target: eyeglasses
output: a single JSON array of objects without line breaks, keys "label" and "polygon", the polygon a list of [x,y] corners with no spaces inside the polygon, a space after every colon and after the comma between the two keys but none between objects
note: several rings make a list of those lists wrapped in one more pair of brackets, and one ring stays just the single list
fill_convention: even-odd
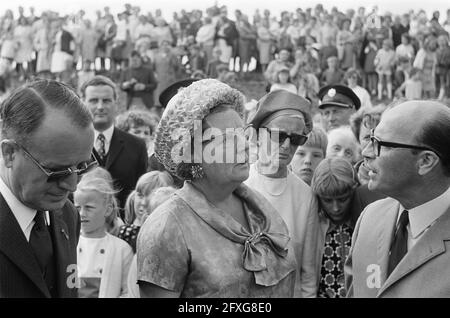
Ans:
[{"label": "eyeglasses", "polygon": [[290,134],[281,130],[277,129],[272,129],[265,127],[261,127],[264,128],[269,132],[271,140],[280,144],[283,144],[288,137],[290,139],[290,143],[295,146],[299,146],[304,145],[308,138],[308,136],[306,135],[292,133]]},{"label": "eyeglasses", "polygon": [[383,141],[378,138],[374,136],[374,129],[372,129],[370,135],[370,139],[372,144],[373,150],[377,157],[381,156],[380,155],[380,151],[382,146],[384,146],[392,148],[404,148],[408,149],[425,150],[431,151],[435,153],[439,156],[438,152],[428,147],[415,145],[406,144],[391,142]]},{"label": "eyeglasses", "polygon": [[98,163],[93,153],[91,153],[91,157],[89,162],[84,162],[79,164],[74,168],[68,168],[61,170],[54,170],[47,168],[43,167],[31,154],[27,149],[15,141],[13,141],[31,160],[35,164],[39,167],[42,172],[48,177],[47,181],[50,182],[58,181],[67,177],[73,174],[77,174],[79,177],[90,170],[94,167],[98,165]]}]

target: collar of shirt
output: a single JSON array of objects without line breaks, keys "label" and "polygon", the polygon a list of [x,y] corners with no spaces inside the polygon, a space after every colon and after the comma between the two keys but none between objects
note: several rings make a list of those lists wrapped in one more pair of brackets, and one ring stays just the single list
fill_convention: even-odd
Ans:
[{"label": "collar of shirt", "polygon": [[114,130],[114,125],[113,125],[110,127],[102,132],[95,130],[95,139],[94,145],[96,145],[97,139],[100,133],[102,133],[105,137],[105,153],[108,153],[112,137]]},{"label": "collar of shirt", "polygon": [[[409,221],[412,238],[416,238],[421,235],[424,231],[434,223],[440,216],[446,212],[450,205],[450,187],[444,193],[430,201],[427,202],[419,206],[409,210]],[[397,223],[400,217],[401,213],[405,209],[401,204],[397,220]]]},{"label": "collar of shirt", "polygon": [[34,218],[36,214],[36,210],[30,208],[26,206],[16,198],[16,197],[5,183],[0,176],[0,191],[9,207],[11,210],[28,242],[30,236],[31,230],[34,224]]}]

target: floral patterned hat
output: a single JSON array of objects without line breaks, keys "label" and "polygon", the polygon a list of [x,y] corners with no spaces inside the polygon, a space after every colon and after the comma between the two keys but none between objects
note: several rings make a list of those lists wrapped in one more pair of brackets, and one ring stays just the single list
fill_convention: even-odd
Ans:
[{"label": "floral patterned hat", "polygon": [[215,79],[204,79],[193,83],[180,91],[169,101],[160,121],[156,131],[155,146],[155,155],[159,162],[163,164],[167,171],[182,178],[178,172],[178,166],[183,163],[177,159],[181,157],[191,159],[191,154],[182,153],[187,149],[190,149],[189,144],[194,136],[194,132],[202,128],[194,123],[201,122],[211,111],[214,108],[221,105],[228,105],[242,116],[244,97],[239,91]]}]

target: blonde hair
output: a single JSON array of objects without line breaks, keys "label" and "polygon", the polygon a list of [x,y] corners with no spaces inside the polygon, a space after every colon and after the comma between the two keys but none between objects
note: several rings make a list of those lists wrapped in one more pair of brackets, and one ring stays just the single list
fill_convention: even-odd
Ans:
[{"label": "blonde hair", "polygon": [[326,158],[320,162],[314,172],[311,183],[311,188],[314,193],[319,196],[335,197],[351,193],[356,187],[358,185],[354,168],[347,160],[337,157],[333,157],[331,158]]},{"label": "blonde hair", "polygon": [[107,215],[105,220],[107,232],[114,235],[118,230],[118,212],[119,208],[117,199],[115,196],[119,191],[115,189],[112,177],[110,173],[105,169],[101,167],[97,167],[83,175],[79,183],[78,183],[76,191],[96,192],[104,196],[105,200],[105,206],[111,206],[112,212],[108,215]]},{"label": "blonde hair", "polygon": [[309,134],[308,137],[307,141],[301,146],[306,147],[312,147],[321,149],[325,158],[326,154],[326,151],[328,143],[328,138],[326,134],[321,128],[313,127],[313,128]]},{"label": "blonde hair", "polygon": [[125,206],[125,222],[128,224],[132,224],[136,218],[136,213],[134,209],[134,196],[138,193],[145,197],[149,196],[151,192],[157,189],[162,187],[173,186],[174,184],[173,179],[168,172],[164,171],[152,171],[148,172],[141,176],[137,182],[135,190],[128,196]]}]

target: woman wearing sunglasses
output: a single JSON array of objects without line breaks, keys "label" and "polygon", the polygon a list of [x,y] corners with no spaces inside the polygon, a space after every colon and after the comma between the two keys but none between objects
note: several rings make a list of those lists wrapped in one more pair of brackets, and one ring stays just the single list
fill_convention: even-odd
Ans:
[{"label": "woman wearing sunglasses", "polygon": [[281,90],[272,92],[266,95],[259,101],[256,113],[248,120],[254,137],[257,136],[258,152],[257,161],[251,165],[247,185],[261,193],[279,212],[288,227],[299,266],[300,278],[296,286],[296,297],[315,297],[317,285],[315,260],[315,248],[304,248],[304,246],[315,246],[315,239],[318,226],[318,206],[317,201],[309,186],[287,168],[296,151],[297,147],[305,143],[308,135],[312,128],[312,119],[309,111],[310,103],[304,98],[286,91]]}]

